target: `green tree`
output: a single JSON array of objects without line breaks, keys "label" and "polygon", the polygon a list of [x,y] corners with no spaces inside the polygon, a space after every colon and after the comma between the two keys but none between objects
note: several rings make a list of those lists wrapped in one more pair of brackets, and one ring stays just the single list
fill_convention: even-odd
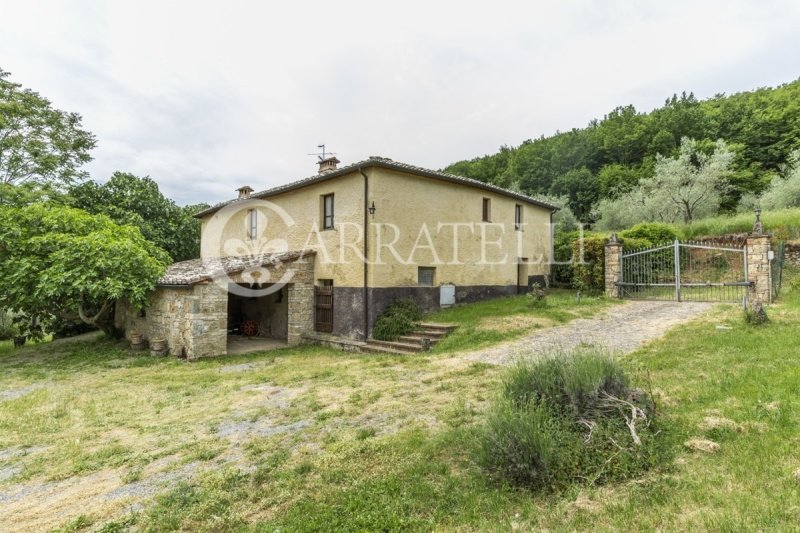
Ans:
[{"label": "green tree", "polygon": [[591,211],[593,206],[599,197],[599,188],[598,183],[588,168],[584,167],[579,169],[571,170],[566,173],[559,176],[553,181],[549,193],[554,196],[566,196],[569,200],[569,206],[573,213],[581,220],[585,222],[589,221]]},{"label": "green tree", "polygon": [[[512,187],[524,193],[535,196],[551,193],[555,180],[573,171],[587,168],[599,184],[599,197],[604,206],[630,192],[639,181],[653,176],[657,156],[674,157],[679,154],[681,138],[687,137],[697,139],[699,150],[710,154],[714,147],[714,139],[724,139],[736,156],[729,166],[728,186],[719,204],[719,211],[734,211],[744,196],[749,201],[764,191],[770,180],[788,161],[792,150],[800,148],[800,79],[774,88],[765,88],[729,95],[719,95],[699,102],[691,92],[669,97],[663,106],[648,113],[640,113],[632,106],[619,106],[601,120],[592,120],[587,127],[526,140],[516,147],[503,147],[499,153],[450,165],[449,171],[505,187]],[[640,198],[624,202],[637,209],[650,199]],[[564,190],[564,183],[559,183],[555,189]]]},{"label": "green tree", "polygon": [[86,173],[80,170],[81,166],[91,160],[89,153],[97,144],[94,136],[81,128],[81,117],[76,113],[68,113],[53,108],[48,100],[34,92],[8,80],[9,73],[0,69],[0,195],[4,196],[10,193],[8,187],[33,182],[50,184],[58,188],[68,186],[85,177]]},{"label": "green tree", "polygon": [[615,198],[630,191],[639,181],[643,176],[644,170],[640,167],[630,167],[617,164],[603,166],[597,176],[600,197],[605,198]]},{"label": "green tree", "polygon": [[106,216],[90,214],[78,209],[33,204],[25,207],[0,207],[0,308],[11,309],[32,316],[46,317],[51,316],[69,320],[80,320],[113,335],[113,303],[123,297],[136,306],[144,307],[157,279],[164,273],[168,259],[165,252],[145,239],[136,227],[117,225]]},{"label": "green tree", "polygon": [[715,214],[718,210],[724,194],[728,187],[727,179],[730,173],[730,167],[735,155],[721,139],[715,143],[713,153],[708,154],[701,150],[699,142],[685,137],[681,142],[679,153],[675,158],[657,156],[654,176],[643,180],[628,194],[613,200],[604,200],[599,203],[600,229],[620,229],[641,222],[664,222],[671,223],[680,220],[687,224],[696,218]]},{"label": "green tree", "polygon": [[101,184],[90,180],[70,188],[71,205],[94,214],[105,214],[119,224],[130,224],[138,227],[145,238],[167,251],[175,262],[199,257],[200,222],[191,216],[205,206],[193,206],[189,209],[181,208],[161,193],[156,182],[148,177],[138,177],[129,173],[116,172],[108,181]]},{"label": "green tree", "polygon": [[651,134],[651,121],[648,115],[640,113],[631,105],[616,108],[601,121],[598,127],[598,138],[604,154],[606,163],[614,163],[625,165],[640,163],[644,158]]},{"label": "green tree", "polygon": [[786,168],[785,176],[775,176],[767,189],[761,197],[759,203],[761,208],[766,209],[778,209],[796,207],[800,207],[800,150],[794,152]]}]

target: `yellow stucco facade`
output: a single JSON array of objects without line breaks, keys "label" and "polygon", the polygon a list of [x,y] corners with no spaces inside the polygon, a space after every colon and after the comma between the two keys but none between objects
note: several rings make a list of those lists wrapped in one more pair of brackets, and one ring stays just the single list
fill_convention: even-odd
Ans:
[{"label": "yellow stucco facade", "polygon": [[[242,255],[309,249],[317,251],[313,275],[317,280],[330,279],[338,287],[363,287],[364,270],[365,175],[368,181],[367,206],[375,206],[374,214],[367,213],[367,286],[376,288],[418,286],[421,267],[433,268],[433,285],[446,283],[458,286],[508,286],[527,283],[527,275],[548,275],[551,246],[550,209],[504,193],[379,166],[366,167],[265,197],[238,200],[202,218],[201,255],[207,257]],[[324,229],[324,196],[333,194],[334,229]],[[484,221],[484,200],[488,200],[488,221]],[[520,229],[516,227],[517,208],[521,217]]]}]

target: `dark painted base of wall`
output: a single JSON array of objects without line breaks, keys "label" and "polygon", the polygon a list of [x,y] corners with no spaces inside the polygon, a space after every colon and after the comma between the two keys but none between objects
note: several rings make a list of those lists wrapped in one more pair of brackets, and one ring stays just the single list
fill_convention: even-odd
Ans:
[{"label": "dark painted base of wall", "polygon": [[[354,339],[364,339],[364,325],[363,288],[355,287],[334,287],[334,313],[333,334]],[[369,324],[368,331],[371,331],[376,319],[392,301],[399,299],[413,299],[424,312],[440,309],[440,287],[415,287],[368,288],[369,306]],[[517,285],[497,286],[456,286],[456,304],[466,303],[518,294],[520,290],[525,291],[525,286],[520,289]]]}]

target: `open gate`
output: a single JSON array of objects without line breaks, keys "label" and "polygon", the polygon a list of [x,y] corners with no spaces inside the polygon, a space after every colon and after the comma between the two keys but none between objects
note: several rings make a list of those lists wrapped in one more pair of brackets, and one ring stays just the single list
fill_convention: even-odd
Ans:
[{"label": "open gate", "polygon": [[621,268],[620,297],[630,299],[692,301],[746,302],[748,289],[746,248],[734,248],[698,243],[683,243],[675,241],[671,244],[627,252],[623,250]]}]

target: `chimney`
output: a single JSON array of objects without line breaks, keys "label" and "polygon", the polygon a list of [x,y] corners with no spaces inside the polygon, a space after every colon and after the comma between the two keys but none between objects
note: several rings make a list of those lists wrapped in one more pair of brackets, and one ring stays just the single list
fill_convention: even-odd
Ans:
[{"label": "chimney", "polygon": [[319,175],[327,172],[337,170],[337,164],[341,162],[334,156],[332,156],[319,160]]},{"label": "chimney", "polygon": [[254,190],[249,186],[245,185],[237,189],[238,193],[239,193],[238,198],[240,199],[244,199],[249,198],[251,194]]}]

